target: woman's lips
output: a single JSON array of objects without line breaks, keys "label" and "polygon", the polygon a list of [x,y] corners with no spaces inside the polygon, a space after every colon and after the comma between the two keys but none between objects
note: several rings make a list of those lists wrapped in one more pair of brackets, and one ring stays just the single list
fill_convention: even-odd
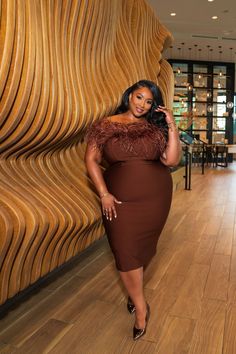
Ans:
[{"label": "woman's lips", "polygon": [[143,113],[145,111],[143,109],[136,107],[136,111],[139,113]]}]

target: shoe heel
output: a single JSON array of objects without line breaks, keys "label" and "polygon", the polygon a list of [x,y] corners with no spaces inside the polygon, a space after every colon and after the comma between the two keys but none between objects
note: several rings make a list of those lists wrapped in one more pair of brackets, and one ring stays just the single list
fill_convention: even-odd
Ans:
[{"label": "shoe heel", "polygon": [[133,314],[134,313],[136,309],[135,310],[135,306],[132,302],[131,298],[129,296],[128,298],[127,305],[127,309],[130,314]]},{"label": "shoe heel", "polygon": [[147,310],[145,320],[145,327],[142,329],[136,328],[134,325],[133,330],[133,339],[136,340],[137,340],[144,335],[145,335],[148,323],[150,316],[150,307],[148,303],[147,304]]}]

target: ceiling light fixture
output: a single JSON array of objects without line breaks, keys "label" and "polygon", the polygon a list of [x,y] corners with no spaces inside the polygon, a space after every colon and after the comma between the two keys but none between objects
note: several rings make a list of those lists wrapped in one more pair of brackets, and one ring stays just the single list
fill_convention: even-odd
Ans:
[{"label": "ceiling light fixture", "polygon": [[187,85],[188,91],[192,91],[193,90],[193,86],[189,83],[187,83]]},{"label": "ceiling light fixture", "polygon": [[210,52],[210,45],[207,45],[208,51],[208,60],[209,62]]},{"label": "ceiling light fixture", "polygon": [[234,107],[234,103],[230,101],[229,102],[228,101],[226,105],[228,109],[232,109]]},{"label": "ceiling light fixture", "polygon": [[177,13],[173,12],[169,14],[172,16],[176,16],[176,14]]},{"label": "ceiling light fixture", "polygon": [[[222,54],[223,50],[222,52],[222,46],[218,46],[219,50],[219,61],[222,61]],[[219,75],[222,76],[223,74],[221,69]]]},{"label": "ceiling light fixture", "polygon": [[212,96],[211,92],[209,90],[207,93],[207,98],[211,98]]},{"label": "ceiling light fixture", "polygon": [[218,19],[218,16],[212,16],[213,21],[214,20]]},{"label": "ceiling light fixture", "polygon": [[202,49],[200,47],[198,50],[199,55],[198,53],[198,60],[201,60],[201,53]]},{"label": "ceiling light fixture", "polygon": [[187,59],[191,60],[191,52],[192,48],[190,47],[188,48],[189,54],[189,58]]},{"label": "ceiling light fixture", "polygon": [[208,2],[213,2],[215,0],[208,0]]},{"label": "ceiling light fixture", "polygon": [[213,111],[213,106],[211,105],[210,104],[207,108],[208,113],[212,113]]},{"label": "ceiling light fixture", "polygon": [[209,49],[210,55],[210,60],[212,60],[213,52],[213,48],[211,48]]},{"label": "ceiling light fixture", "polygon": [[178,54],[180,60],[182,58],[181,51],[181,47],[176,48],[178,49],[179,55]]},{"label": "ceiling light fixture", "polygon": [[181,52],[182,50],[182,58],[186,57],[185,56],[185,44],[183,41],[181,44],[182,48]]}]

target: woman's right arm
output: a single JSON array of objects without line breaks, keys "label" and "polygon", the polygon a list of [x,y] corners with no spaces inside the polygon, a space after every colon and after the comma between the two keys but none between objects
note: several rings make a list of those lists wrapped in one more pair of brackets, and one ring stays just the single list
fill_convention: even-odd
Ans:
[{"label": "woman's right arm", "polygon": [[109,192],[103,177],[102,170],[100,165],[102,160],[102,155],[99,149],[96,148],[92,145],[88,143],[85,155],[85,162],[89,176],[94,184],[99,195],[101,199],[103,213],[108,219],[112,220],[112,213],[116,219],[117,215],[115,205],[115,203],[122,203],[111,194]]}]

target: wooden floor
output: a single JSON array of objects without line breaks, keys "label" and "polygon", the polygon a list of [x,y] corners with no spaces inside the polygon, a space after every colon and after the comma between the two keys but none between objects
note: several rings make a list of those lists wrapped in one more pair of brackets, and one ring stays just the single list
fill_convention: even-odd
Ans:
[{"label": "wooden floor", "polygon": [[236,354],[236,182],[236,163],[228,168],[208,168],[204,176],[200,174],[200,168],[194,168],[192,191],[179,190],[175,192],[170,216],[159,242],[157,254],[146,271],[145,292],[151,307],[151,316],[146,335],[139,341],[133,343],[132,336],[133,316],[126,311],[125,295],[117,275],[109,248],[105,239],[94,245],[65,270],[8,312],[0,322],[0,353],[9,353],[92,354],[132,353],[193,354]]}]

